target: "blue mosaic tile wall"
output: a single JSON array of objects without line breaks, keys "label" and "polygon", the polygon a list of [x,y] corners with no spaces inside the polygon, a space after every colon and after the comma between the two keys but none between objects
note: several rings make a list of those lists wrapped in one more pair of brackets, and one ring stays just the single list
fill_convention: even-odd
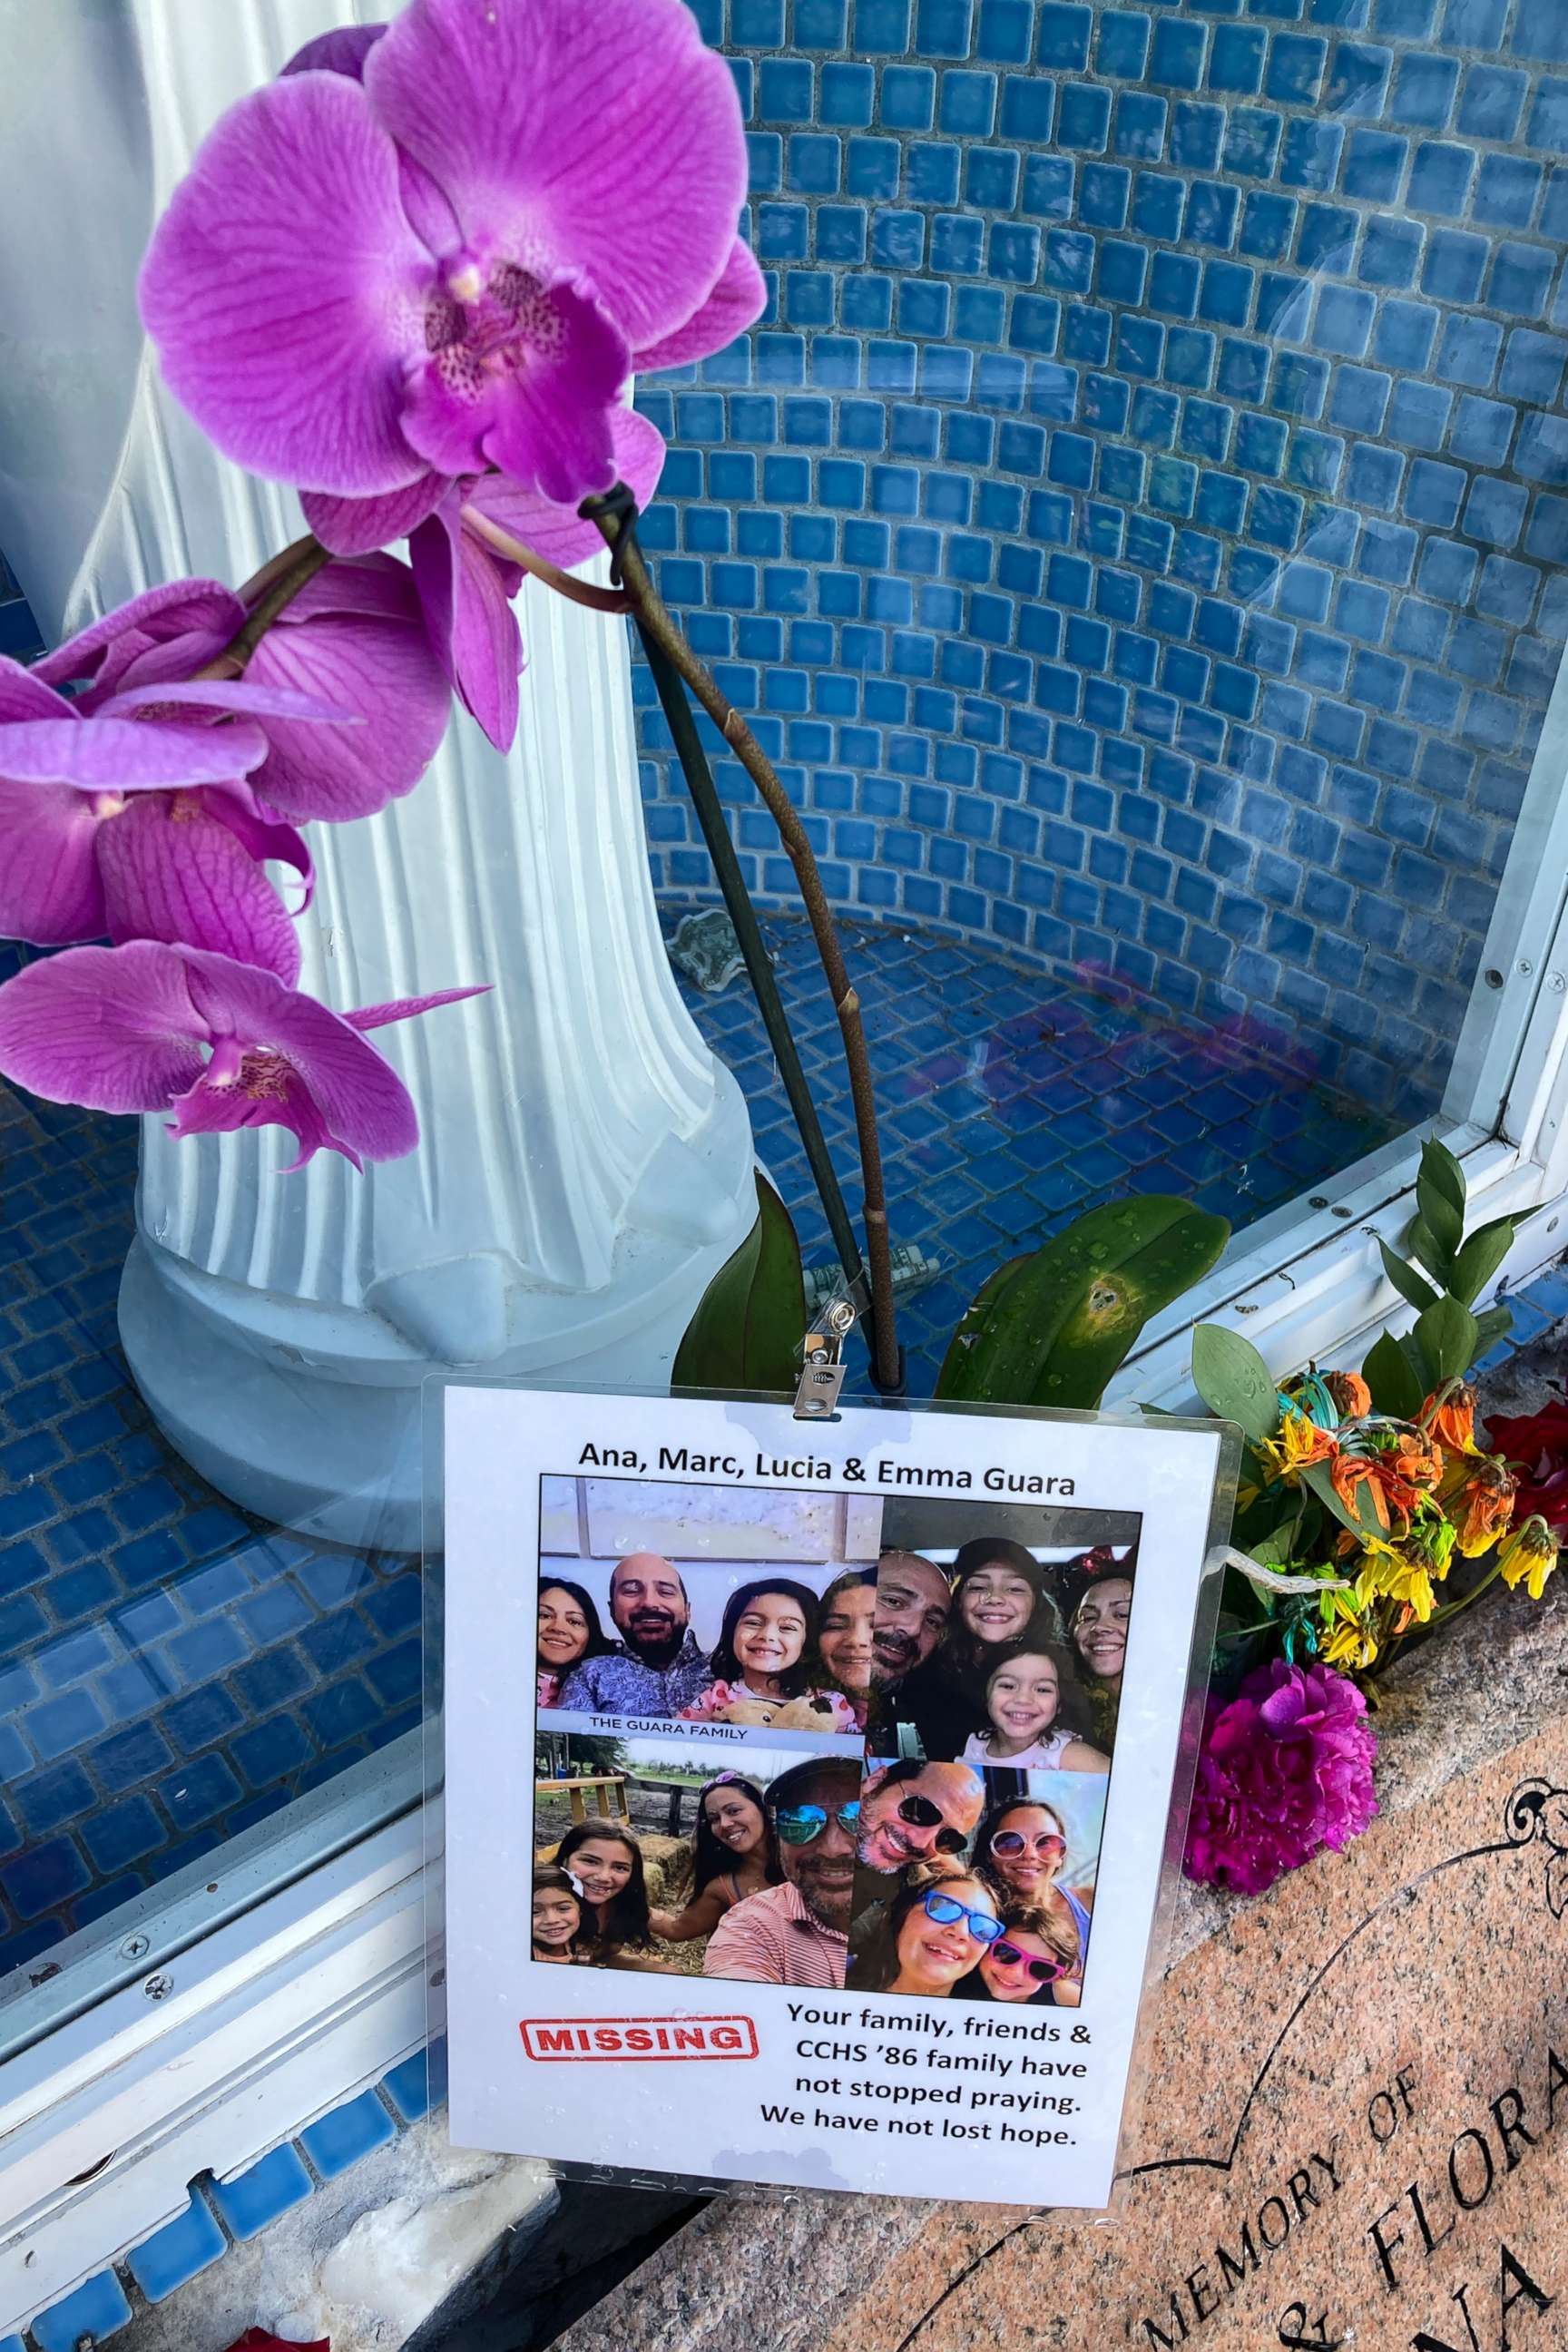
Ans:
[{"label": "blue mosaic tile wall", "polygon": [[[667,595],[784,769],[840,902],[1096,968],[1208,1019],[1251,1015],[1312,1045],[1322,1074],[1364,1098],[1419,1110],[1440,1090],[1568,620],[1568,416],[1565,413],[1568,7],[1545,0],[692,0],[706,36],[728,53],[752,122],[752,234],[773,288],[769,315],[747,341],[639,396],[673,446],[645,532]],[[700,897],[710,879],[646,677],[639,681],[650,838],[663,887]],[[721,769],[752,880],[784,898],[790,874],[733,761]]]}]

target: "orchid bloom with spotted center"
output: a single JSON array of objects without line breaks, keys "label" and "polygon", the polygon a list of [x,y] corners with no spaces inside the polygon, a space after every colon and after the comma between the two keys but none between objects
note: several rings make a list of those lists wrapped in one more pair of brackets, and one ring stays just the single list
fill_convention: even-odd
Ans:
[{"label": "orchid bloom with spotted center", "polygon": [[0,987],[0,1073],[46,1098],[118,1113],[174,1112],[170,1130],[180,1137],[277,1124],[292,1131],[300,1149],[285,1173],[303,1168],[321,1149],[336,1150],[360,1170],[364,1160],[395,1159],[416,1149],[419,1126],[406,1087],[363,1033],[484,992],[483,987],[460,988],[338,1014],[266,971],[196,948],[139,940],[120,947],[80,947],[32,963]]},{"label": "orchid bloom with spotted center", "polygon": [[748,179],[742,110],[724,60],[705,47],[683,0],[415,0],[393,24],[327,35],[300,53],[279,80],[241,100],[209,134],[156,229],[140,282],[142,313],[173,391],[225,454],[261,474],[339,499],[384,501],[377,545],[416,529],[459,478],[500,471],[519,492],[566,509],[611,486],[620,467],[628,378],[721,350],[761,312],[763,281],[735,229]]}]

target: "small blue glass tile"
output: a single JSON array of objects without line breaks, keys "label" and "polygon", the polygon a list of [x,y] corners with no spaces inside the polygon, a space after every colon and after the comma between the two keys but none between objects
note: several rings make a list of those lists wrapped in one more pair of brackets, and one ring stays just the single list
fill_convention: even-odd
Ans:
[{"label": "small blue glass tile", "polygon": [[324,2180],[331,2180],[395,2136],[395,2126],[384,2105],[370,2090],[320,2118],[298,2136],[314,2168]]},{"label": "small blue glass tile", "polygon": [[132,2308],[113,2271],[106,2270],[92,2276],[66,2298],[38,2315],[31,2323],[30,2332],[39,2352],[76,2352],[85,2336],[95,2343],[107,2339],[131,2322]]},{"label": "small blue glass tile", "polygon": [[309,2172],[293,2147],[285,2144],[229,2181],[210,2183],[211,2198],[230,2233],[242,2242],[259,2234],[276,2219],[311,2195],[313,2185]]},{"label": "small blue glass tile", "polygon": [[228,2242],[201,2195],[193,2190],[185,2210],[127,2254],[124,2264],[149,2302],[156,2305],[222,2257]]},{"label": "small blue glass tile", "polygon": [[393,2069],[382,2081],[381,2088],[405,2124],[416,2122],[431,2110],[432,2095],[428,2053],[422,2049]]}]

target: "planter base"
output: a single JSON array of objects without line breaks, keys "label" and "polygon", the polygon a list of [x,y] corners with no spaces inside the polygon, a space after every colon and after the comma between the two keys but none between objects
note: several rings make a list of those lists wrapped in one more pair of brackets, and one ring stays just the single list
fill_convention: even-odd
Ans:
[{"label": "planter base", "polygon": [[[133,1379],[169,1444],[215,1488],[246,1510],[321,1540],[411,1555],[440,1542],[439,1512],[424,1520],[426,1383],[457,1371],[555,1385],[664,1388],[679,1338],[707,1283],[744,1235],[754,1212],[747,1113],[734,1079],[721,1072],[714,1116],[692,1146],[681,1147],[685,1189],[678,1213],[662,1181],[638,1187],[608,1285],[596,1292],[540,1290],[498,1253],[479,1253],[422,1269],[356,1310],[258,1289],[205,1273],[140,1233],[126,1261],[118,1304],[121,1337]],[[737,1166],[745,1174],[742,1192],[732,1198],[728,1179]]]}]

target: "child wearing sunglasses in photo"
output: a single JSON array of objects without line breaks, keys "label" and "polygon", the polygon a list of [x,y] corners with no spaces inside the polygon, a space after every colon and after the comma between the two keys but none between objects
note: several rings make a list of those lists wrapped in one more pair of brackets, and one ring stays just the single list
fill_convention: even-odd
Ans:
[{"label": "child wearing sunglasses in photo", "polygon": [[910,1867],[897,1894],[882,1906],[862,1947],[852,1958],[847,1982],[851,1990],[911,1994],[926,2000],[950,1997],[977,1967],[983,1955],[1005,1932],[993,1892],[981,1879],[954,1865],[940,1864]]},{"label": "child wearing sunglasses in photo", "polygon": [[1068,1853],[1065,1826],[1054,1808],[1027,1794],[1005,1800],[982,1821],[974,1843],[974,1864],[997,1898],[1005,1917],[1026,1907],[1044,1909],[1065,1931],[1068,1922],[1078,1941],[1072,1969],[1045,1989],[1054,2006],[1078,2006],[1090,1922],[1089,1910],[1079,1893],[1059,1879]]},{"label": "child wearing sunglasses in photo", "polygon": [[1003,1934],[984,1951],[975,1969],[953,1989],[958,1996],[990,2001],[1054,2005],[1057,1987],[1072,1976],[1078,1966],[1079,1940],[1073,1916],[1058,1892],[1047,1905],[1009,1906],[1004,1911]]}]

